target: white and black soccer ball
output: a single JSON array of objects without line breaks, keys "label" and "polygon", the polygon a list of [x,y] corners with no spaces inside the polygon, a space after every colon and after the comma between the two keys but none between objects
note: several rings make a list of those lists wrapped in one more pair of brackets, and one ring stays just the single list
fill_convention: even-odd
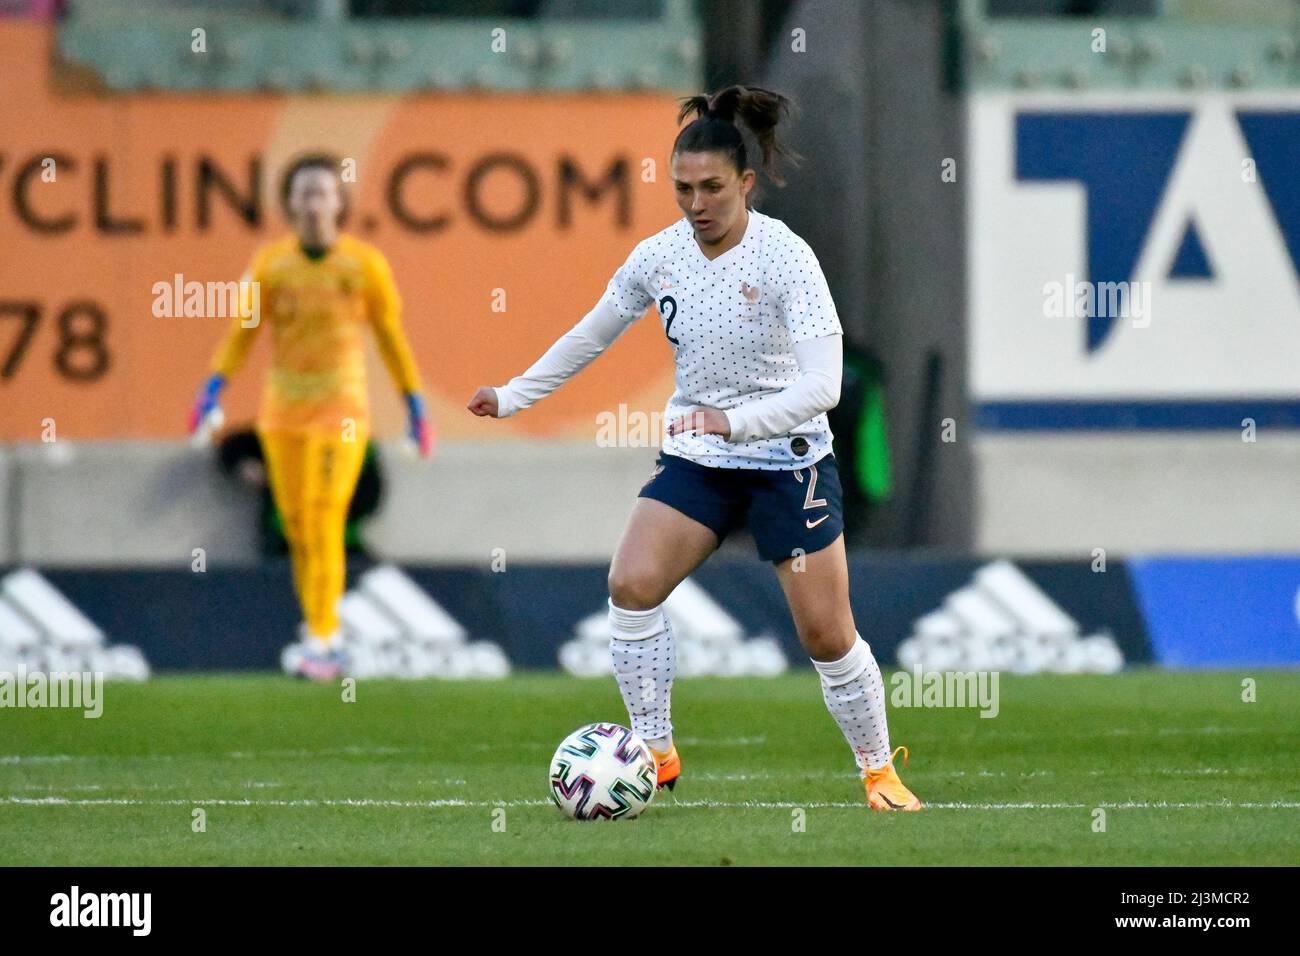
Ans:
[{"label": "white and black soccer ball", "polygon": [[550,791],[552,799],[565,815],[575,820],[630,819],[637,817],[650,803],[656,791],[657,767],[655,759],[646,743],[630,729],[614,723],[593,723],[577,729],[562,742],[552,758],[550,770]]}]

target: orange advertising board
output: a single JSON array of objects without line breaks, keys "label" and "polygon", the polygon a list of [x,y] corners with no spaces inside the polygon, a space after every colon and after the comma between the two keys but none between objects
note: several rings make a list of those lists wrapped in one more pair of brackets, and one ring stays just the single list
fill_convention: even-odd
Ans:
[{"label": "orange advertising board", "polygon": [[[635,243],[677,218],[665,164],[674,131],[675,103],[668,95],[265,96],[67,92],[60,88],[49,29],[38,24],[0,23],[0,341],[0,441],[37,440],[46,419],[54,419],[60,438],[177,438],[183,435],[189,407],[229,318],[155,316],[155,286],[237,280],[260,245],[288,231],[279,209],[280,174],[296,154],[322,149],[354,163],[353,208],[346,229],[378,247],[391,262],[404,303],[404,323],[425,380],[435,424],[444,438],[594,437],[601,411],[660,411],[672,385],[671,351],[654,316],[642,320],[585,371],[538,406],[503,422],[483,422],[463,409],[477,385],[502,383],[525,368],[590,309]],[[250,421],[255,413],[270,342],[264,337],[226,397],[227,420]],[[376,432],[389,435],[400,426],[402,404],[373,354],[370,375]]]}]

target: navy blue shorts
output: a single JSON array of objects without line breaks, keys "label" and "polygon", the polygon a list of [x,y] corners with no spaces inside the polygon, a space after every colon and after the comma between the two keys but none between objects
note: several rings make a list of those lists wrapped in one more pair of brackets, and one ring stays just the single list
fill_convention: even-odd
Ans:
[{"label": "navy blue shorts", "polygon": [[721,542],[729,533],[747,523],[763,560],[780,563],[801,553],[809,554],[829,546],[843,531],[842,491],[835,459],[830,453],[814,464],[794,470],[707,467],[681,457],[660,452],[654,472],[638,495],[660,501],[711,529]]}]

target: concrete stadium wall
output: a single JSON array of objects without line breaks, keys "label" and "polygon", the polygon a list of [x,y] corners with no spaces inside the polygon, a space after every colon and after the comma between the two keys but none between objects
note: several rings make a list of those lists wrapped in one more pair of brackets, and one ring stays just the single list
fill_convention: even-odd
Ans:
[{"label": "concrete stadium wall", "polygon": [[[195,451],[182,443],[60,443],[22,446],[0,455],[0,542],[0,563],[57,566],[189,566],[193,548],[204,547],[209,565],[249,564],[258,561],[258,496],[218,473],[211,450]],[[416,462],[389,445],[381,450],[386,487],[380,513],[365,525],[364,538],[377,557],[432,563],[488,563],[493,548],[504,548],[507,560],[608,561],[639,488],[649,476],[656,451],[648,448],[598,448],[591,443],[531,442],[442,443],[433,462]]]},{"label": "concrete stadium wall", "polygon": [[376,552],[394,560],[488,563],[494,548],[504,549],[507,560],[563,562],[592,561],[609,562],[639,489],[649,479],[658,450],[650,448],[601,448],[586,442],[533,441],[447,444],[440,447],[438,460],[427,466],[386,449],[388,487],[384,505],[366,535]]},{"label": "concrete stadium wall", "polygon": [[56,443],[23,445],[13,448],[16,517],[13,562],[49,566],[104,566],[125,565],[190,566],[193,548],[204,548],[209,563],[246,562],[256,558],[257,500],[220,476],[210,452],[197,451],[181,443],[123,442],[74,443],[64,440]]},{"label": "concrete stadium wall", "polygon": [[[1110,555],[1296,553],[1300,541],[1300,434],[1262,431],[1254,444],[1237,436],[1112,433],[1058,436],[982,433],[970,441],[978,473],[972,509],[977,516],[975,551],[987,556],[1088,558],[1095,547]],[[443,443],[432,463],[415,462],[388,445],[381,450],[386,486],[380,512],[365,526],[365,540],[376,556],[408,563],[488,565],[495,548],[503,548],[507,561],[608,563],[640,486],[650,474],[656,450],[541,441],[522,443]],[[257,561],[257,496],[219,474],[210,453],[176,443],[72,443],[0,449],[0,565],[31,564],[47,567],[188,567],[194,547],[204,547],[210,565],[251,565]],[[723,548],[733,557],[753,556],[744,537]]]},{"label": "concrete stadium wall", "polygon": [[0,565],[10,564],[15,561],[13,554],[13,532],[15,527],[13,520],[16,503],[13,496],[15,489],[11,479],[13,464],[13,456],[9,449],[0,446]]},{"label": "concrete stadium wall", "polygon": [[989,555],[1088,556],[1094,548],[1105,548],[1108,554],[1159,553],[1209,554],[1270,552],[1293,553],[1300,549],[1300,433],[1260,431],[1254,443],[1244,442],[1240,434],[1101,433],[1086,435],[984,433],[973,441],[977,473],[977,551]]}]

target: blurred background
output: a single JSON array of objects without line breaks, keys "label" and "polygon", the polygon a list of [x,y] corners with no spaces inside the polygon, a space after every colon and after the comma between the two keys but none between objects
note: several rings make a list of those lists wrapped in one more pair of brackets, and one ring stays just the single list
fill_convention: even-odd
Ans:
[{"label": "blurred background", "polygon": [[[604,573],[633,500],[648,473],[673,367],[656,321],[644,321],[548,401],[505,422],[478,421],[463,409],[474,388],[517,375],[590,308],[634,244],[677,218],[667,171],[678,97],[738,82],[780,89],[800,107],[787,137],[804,158],[784,189],[766,185],[756,206],[808,239],[825,269],[846,333],[845,390],[832,420],[846,492],[856,615],[878,655],[905,665],[1113,670],[1124,665],[1300,664],[1300,34],[1300,3],[1292,0],[180,0],[0,0],[0,569],[0,653],[35,659],[42,648],[128,642],[160,669],[270,668],[297,625],[288,568],[247,428],[255,412],[268,347],[262,342],[227,396],[229,431],[219,449],[185,442],[186,415],[227,319],[155,315],[156,285],[236,279],[259,245],[286,232],[277,203],[281,172],[296,153],[323,148],[353,162],[355,206],[347,226],[391,260],[440,441],[431,463],[399,454],[403,406],[373,355],[369,366],[378,438],[350,532],[354,578],[392,563],[453,623],[383,629],[376,673],[412,672],[400,641],[494,642],[513,666],[600,672]],[[697,575],[683,611],[705,621],[690,671],[763,674],[803,660],[773,577],[741,535]],[[364,639],[373,623],[358,609],[344,620]]]}]

